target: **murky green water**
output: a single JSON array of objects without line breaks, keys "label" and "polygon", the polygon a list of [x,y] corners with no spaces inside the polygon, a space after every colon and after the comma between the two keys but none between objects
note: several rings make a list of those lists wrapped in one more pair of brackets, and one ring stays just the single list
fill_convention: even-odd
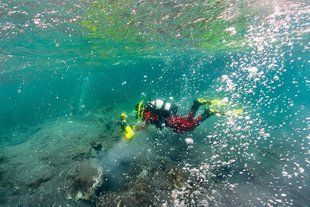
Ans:
[{"label": "murky green water", "polygon": [[[136,1],[64,1],[60,2],[34,1],[5,1],[0,3],[0,142],[1,146],[0,193],[0,206],[115,206],[119,205],[132,206],[309,206],[309,179],[309,124],[310,120],[309,105],[309,18],[310,4],[306,1]],[[243,107],[246,113],[239,117],[213,117],[207,120],[193,132],[177,134],[168,129],[159,132],[152,126],[142,132],[137,132],[133,141],[126,143],[116,123],[122,111],[131,112],[135,104],[142,99],[164,98],[179,105],[179,113],[185,115],[196,97],[204,97],[208,99],[225,98],[230,100],[226,110]],[[102,181],[88,197],[75,192],[75,188],[82,188],[86,183],[74,178],[83,184],[70,184],[75,172],[83,172],[81,163],[90,163],[102,170]],[[185,138],[194,139],[194,145],[186,145]],[[88,169],[85,175],[91,175],[93,171]]]}]

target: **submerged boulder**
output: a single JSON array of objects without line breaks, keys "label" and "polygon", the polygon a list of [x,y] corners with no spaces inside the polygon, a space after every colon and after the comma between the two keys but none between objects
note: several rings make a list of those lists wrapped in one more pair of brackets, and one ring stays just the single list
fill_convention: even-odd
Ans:
[{"label": "submerged boulder", "polygon": [[102,181],[103,171],[101,167],[92,165],[87,163],[81,163],[71,170],[68,174],[65,185],[66,191],[66,195],[67,199],[80,200],[78,199],[87,200],[92,200],[95,195],[95,192],[98,187],[102,184]]},{"label": "submerged boulder", "polygon": [[156,202],[154,198],[155,194],[155,192],[150,185],[141,183],[137,183],[137,185],[132,188],[128,189],[127,191],[117,192],[109,192],[98,196],[95,202],[95,206],[98,207],[116,206],[121,207],[128,207],[149,206],[153,206]]},{"label": "submerged boulder", "polygon": [[174,204],[172,202],[171,193],[175,189],[180,189],[185,187],[188,176],[178,164],[168,159],[160,157],[149,162],[141,156],[135,159],[131,164],[126,174],[131,178],[125,182],[123,190],[112,191],[110,190],[103,191],[95,198],[95,206],[98,207],[114,206],[125,207],[150,206],[164,206],[165,203],[170,205]]}]

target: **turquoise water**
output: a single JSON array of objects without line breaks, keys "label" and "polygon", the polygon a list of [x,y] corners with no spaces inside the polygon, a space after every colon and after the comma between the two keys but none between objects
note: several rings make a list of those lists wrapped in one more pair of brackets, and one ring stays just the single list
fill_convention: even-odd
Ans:
[{"label": "turquoise water", "polygon": [[[194,2],[180,1],[68,1],[64,2],[28,1],[5,1],[0,3],[0,39],[1,43],[0,62],[0,206],[265,206],[309,206],[310,183],[309,172],[310,168],[309,129],[310,123],[309,22],[310,4],[306,1],[273,1],[269,2],[233,1],[198,1]],[[169,129],[159,131],[152,127],[136,133],[132,142],[124,141],[117,122],[121,111],[131,113],[134,105],[141,100],[162,98],[178,104],[180,114],[186,115],[193,101],[197,96],[209,99],[226,98],[229,104],[223,111],[244,107],[245,113],[240,116],[212,117],[191,132],[178,134]],[[195,140],[193,145],[185,144],[186,137]],[[128,121],[135,123],[134,117],[130,116]]]}]

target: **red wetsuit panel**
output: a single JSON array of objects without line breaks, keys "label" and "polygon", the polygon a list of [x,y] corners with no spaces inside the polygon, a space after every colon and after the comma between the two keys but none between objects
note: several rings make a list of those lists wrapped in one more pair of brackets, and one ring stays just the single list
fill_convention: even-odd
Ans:
[{"label": "red wetsuit panel", "polygon": [[142,120],[149,123],[153,123],[152,124],[157,122],[158,120],[158,116],[154,113],[147,111],[148,112],[144,112],[143,115]]},{"label": "red wetsuit panel", "polygon": [[192,130],[200,124],[204,119],[200,114],[196,119],[190,119],[179,116],[171,116],[166,118],[167,124],[169,127],[174,129],[175,131],[180,132],[184,132]]}]

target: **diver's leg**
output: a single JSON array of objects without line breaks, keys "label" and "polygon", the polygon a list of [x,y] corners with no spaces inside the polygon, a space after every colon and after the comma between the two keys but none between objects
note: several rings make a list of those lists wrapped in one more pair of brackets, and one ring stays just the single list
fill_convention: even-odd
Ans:
[{"label": "diver's leg", "polygon": [[204,112],[200,115],[203,117],[203,121],[212,116],[213,115],[214,115],[218,112],[209,109],[210,108],[205,109]]},{"label": "diver's leg", "polygon": [[188,122],[192,122],[194,117],[195,117],[196,113],[198,109],[201,104],[196,100],[194,100],[194,102],[192,106],[191,107],[191,108],[187,117]]},{"label": "diver's leg", "polygon": [[211,111],[210,109],[205,109],[204,112],[195,119],[192,120],[192,125],[196,127],[202,123],[204,121],[213,115],[217,114],[216,113]]},{"label": "diver's leg", "polygon": [[199,106],[193,104],[193,105],[190,112],[188,116],[189,116],[191,120],[188,119],[188,117],[186,118],[178,116],[171,116],[166,118],[166,120],[167,126],[172,128],[177,132],[183,132],[190,131],[194,129],[198,126],[204,121],[216,113],[213,112],[209,109],[205,109],[205,111],[196,118],[194,120],[193,118]]}]

